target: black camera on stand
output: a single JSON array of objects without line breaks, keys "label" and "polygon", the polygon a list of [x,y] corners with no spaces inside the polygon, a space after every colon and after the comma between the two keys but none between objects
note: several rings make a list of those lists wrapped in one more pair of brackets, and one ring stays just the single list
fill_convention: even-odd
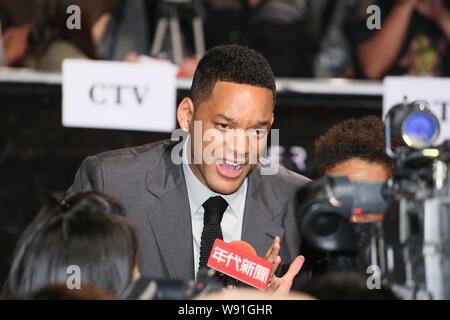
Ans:
[{"label": "black camera on stand", "polygon": [[[448,174],[450,154],[450,142],[444,142],[440,147],[434,147],[440,132],[439,121],[425,102],[417,101],[410,103],[405,101],[393,107],[385,116],[386,138],[386,153],[395,161],[392,177],[384,184],[364,182],[353,182],[345,177],[324,177],[300,189],[298,193],[299,207],[297,216],[303,238],[313,247],[326,253],[356,253],[360,249],[357,245],[358,239],[352,217],[366,215],[382,216],[381,221],[373,223],[370,245],[367,247],[366,266],[379,266],[383,286],[388,287],[402,299],[450,299],[450,286],[444,285],[450,282],[450,180]],[[394,151],[390,139],[402,142]]]}]

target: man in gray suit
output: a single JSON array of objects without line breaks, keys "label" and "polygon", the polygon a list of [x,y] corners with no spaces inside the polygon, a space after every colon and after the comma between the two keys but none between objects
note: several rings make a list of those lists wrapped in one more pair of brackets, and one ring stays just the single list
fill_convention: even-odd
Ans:
[{"label": "man in gray suit", "polygon": [[134,219],[142,234],[140,270],[143,274],[150,277],[174,279],[194,278],[201,267],[205,267],[214,239],[220,238],[225,241],[242,240],[252,245],[260,256],[264,256],[273,263],[273,272],[278,269],[282,260],[291,264],[285,275],[281,277],[270,274],[270,285],[273,290],[288,290],[304,261],[304,257],[298,255],[300,251],[300,236],[295,217],[295,192],[309,180],[280,166],[275,170],[260,156],[266,146],[269,131],[273,122],[276,90],[273,74],[267,61],[258,53],[248,48],[235,45],[215,47],[207,52],[198,65],[191,88],[191,97],[183,98],[177,110],[178,123],[187,136],[183,142],[163,141],[142,146],[108,152],[85,159],[78,171],[70,191],[94,189],[114,196],[121,200],[130,216]]}]

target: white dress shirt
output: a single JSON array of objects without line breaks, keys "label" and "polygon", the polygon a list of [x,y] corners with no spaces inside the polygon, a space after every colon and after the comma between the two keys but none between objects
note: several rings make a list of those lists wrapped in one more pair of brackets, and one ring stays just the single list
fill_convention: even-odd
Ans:
[{"label": "white dress shirt", "polygon": [[195,278],[198,272],[199,266],[201,238],[203,227],[204,212],[203,203],[211,197],[219,195],[223,197],[227,202],[228,206],[223,216],[221,223],[221,227],[224,241],[228,242],[241,239],[244,212],[246,199],[248,178],[246,178],[239,189],[235,193],[228,195],[217,194],[204,185],[194,174],[188,164],[188,156],[186,151],[190,137],[188,136],[184,142],[182,158],[183,166],[183,171],[186,183],[187,191],[189,200],[192,224],[193,244]]}]

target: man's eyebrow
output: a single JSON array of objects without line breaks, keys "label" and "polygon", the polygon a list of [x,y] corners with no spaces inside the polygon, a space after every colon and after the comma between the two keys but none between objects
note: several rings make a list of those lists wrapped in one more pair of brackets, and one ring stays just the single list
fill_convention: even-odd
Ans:
[{"label": "man's eyebrow", "polygon": [[[219,117],[226,121],[230,123],[235,124],[237,123],[234,119],[229,117],[222,113],[220,113],[215,116],[218,117]],[[254,127],[259,126],[267,126],[271,123],[270,122],[269,120],[261,120],[257,122]]]},{"label": "man's eyebrow", "polygon": [[232,123],[236,123],[236,121],[232,118],[229,117],[222,113],[220,113],[215,116],[218,117],[219,117],[228,122]]},{"label": "man's eyebrow", "polygon": [[262,121],[258,121],[257,124],[259,126],[268,126],[270,123],[270,121],[266,120],[260,120]]}]

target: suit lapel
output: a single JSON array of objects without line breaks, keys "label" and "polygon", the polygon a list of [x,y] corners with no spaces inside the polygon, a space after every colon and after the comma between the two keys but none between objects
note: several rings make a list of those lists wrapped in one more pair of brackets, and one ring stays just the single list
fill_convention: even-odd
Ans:
[{"label": "suit lapel", "polygon": [[242,240],[251,244],[256,250],[259,256],[264,257],[267,251],[271,245],[275,236],[279,236],[283,239],[284,229],[273,221],[274,217],[282,213],[282,207],[273,193],[273,191],[269,185],[265,185],[261,175],[259,165],[249,175],[248,189],[244,214]]},{"label": "suit lapel", "polygon": [[170,153],[174,144],[168,144],[161,158],[161,163],[157,166],[152,176],[148,178],[147,186],[150,193],[150,203],[147,208],[147,214],[161,254],[165,266],[170,278],[175,279],[194,278],[193,241],[191,219],[189,204],[186,187],[181,165],[176,165],[171,160]]}]

